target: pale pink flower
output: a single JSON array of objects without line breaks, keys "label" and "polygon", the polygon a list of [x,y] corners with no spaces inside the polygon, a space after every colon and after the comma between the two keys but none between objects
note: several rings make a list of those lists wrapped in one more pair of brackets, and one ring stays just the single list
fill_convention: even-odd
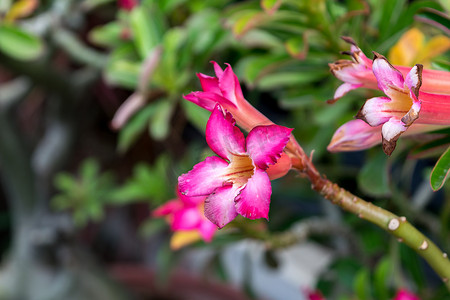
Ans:
[{"label": "pale pink flower", "polygon": [[[361,88],[378,89],[377,80],[372,71],[372,62],[362,51],[357,45],[355,41],[349,37],[341,37],[347,42],[351,44],[351,48],[349,52],[343,52],[351,56],[352,60],[346,60],[342,59],[330,64],[329,65],[331,71],[336,77],[344,82],[335,92],[334,97],[330,102],[336,101],[350,91],[357,88]],[[437,94],[450,94],[450,72],[441,71],[437,70],[423,69],[422,74],[423,74],[421,91]],[[395,65],[395,67],[405,78],[411,70],[411,67]]]},{"label": "pale pink flower", "polygon": [[205,203],[205,216],[215,224],[221,228],[235,218],[238,214],[251,219],[268,218],[271,192],[271,185],[269,177],[266,171],[269,165],[276,163],[289,140],[292,129],[277,125],[257,126],[252,129],[246,139],[240,130],[235,126],[235,122],[231,114],[223,111],[220,105],[216,104],[206,126],[206,140],[209,146],[218,156],[208,157],[202,162],[194,166],[193,170],[179,177],[179,189],[182,194],[189,197],[206,196]]},{"label": "pale pink flower", "polygon": [[383,91],[388,97],[377,97],[368,99],[358,113],[356,117],[363,120],[372,126],[377,126],[382,125],[382,137],[383,149],[389,156],[395,148],[397,139],[413,122],[425,124],[446,125],[450,125],[450,95],[446,95],[432,94],[418,91],[422,84],[422,65],[417,65],[412,68],[404,79],[402,73],[391,65],[384,56],[375,53],[372,69],[377,81],[379,89]]},{"label": "pale pink flower", "polygon": [[333,101],[336,101],[348,92],[354,89],[362,87],[376,89],[377,87],[376,80],[372,73],[372,61],[368,58],[366,56],[353,40],[349,37],[341,37],[347,42],[351,44],[351,48],[350,52],[343,52],[351,56],[352,60],[346,60],[342,59],[328,65],[333,75],[344,82],[335,92]]}]

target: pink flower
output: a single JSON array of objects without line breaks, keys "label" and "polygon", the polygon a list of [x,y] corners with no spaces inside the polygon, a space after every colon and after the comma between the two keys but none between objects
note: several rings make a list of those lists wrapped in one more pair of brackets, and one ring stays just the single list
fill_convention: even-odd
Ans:
[{"label": "pink flower", "polygon": [[[335,92],[332,102],[336,101],[350,91],[360,87],[364,88],[377,89],[377,79],[372,72],[372,61],[366,57],[366,56],[357,45],[355,41],[349,37],[341,37],[347,42],[351,44],[351,51],[343,53],[350,55],[353,60],[340,60],[329,64],[330,70],[336,77],[344,82]],[[424,69],[422,73],[423,73],[422,91],[430,93],[441,94],[450,94],[450,72],[434,70]],[[410,67],[402,66],[394,66],[404,77],[412,70]]]},{"label": "pink flower", "polygon": [[[329,145],[327,147],[328,151],[333,152],[358,151],[370,148],[382,142],[382,125],[372,127],[362,120],[356,119],[348,122],[339,127],[334,134]],[[412,124],[404,135],[412,135],[436,130],[444,128],[447,126],[419,124]]]},{"label": "pink flower", "polygon": [[169,201],[152,212],[154,217],[167,217],[167,219],[172,231],[177,232],[181,232],[194,231],[198,232],[204,241],[209,242],[211,241],[217,229],[217,227],[206,218],[203,213],[203,209],[205,197],[188,197],[178,192],[178,198]]},{"label": "pink flower", "polygon": [[133,10],[134,7],[138,5],[138,0],[118,0],[118,4],[120,8],[124,10],[129,11]]},{"label": "pink flower", "polygon": [[352,60],[341,60],[328,64],[333,75],[344,82],[335,92],[333,102],[336,101],[348,92],[354,89],[361,87],[376,89],[377,88],[376,81],[372,73],[372,61],[366,57],[353,39],[349,37],[341,37],[345,41],[351,44],[351,51],[344,53],[351,56]]},{"label": "pink flower", "polygon": [[208,157],[202,162],[194,166],[193,170],[180,176],[178,180],[180,192],[188,197],[205,196],[205,216],[212,222],[221,228],[234,219],[238,214],[251,219],[268,218],[271,192],[271,186],[269,177],[266,171],[269,165],[276,163],[289,140],[292,129],[277,125],[259,126],[253,128],[245,139],[243,134],[235,125],[235,121],[230,113],[224,112],[221,106],[217,104],[208,121],[206,128],[206,140],[209,146],[219,157]]},{"label": "pink flower", "polygon": [[213,111],[217,102],[227,111],[231,113],[239,125],[248,131],[259,125],[272,125],[273,123],[250,104],[243,96],[239,81],[229,64],[224,71],[216,62],[212,62],[214,66],[216,77],[209,76],[199,73],[197,75],[200,81],[203,91],[196,91],[184,96],[185,99],[192,102],[201,107],[210,111]]},{"label": "pink flower", "polygon": [[421,300],[417,296],[407,290],[403,289],[400,289],[397,293],[393,300]]},{"label": "pink flower", "polygon": [[[212,62],[214,66],[216,77],[209,76],[199,73],[197,75],[200,81],[203,91],[196,91],[184,96],[185,99],[203,108],[212,112],[218,102],[224,109],[232,114],[238,125],[248,132],[257,126],[264,125],[273,125],[274,123],[252,106],[244,97],[237,77],[229,64],[223,71],[216,62]],[[271,180],[284,176],[291,168],[291,160],[289,156],[283,153],[277,163],[270,166],[267,172]],[[290,143],[294,141],[293,136]]]},{"label": "pink flower", "polygon": [[450,124],[450,95],[442,95],[419,92],[422,82],[422,65],[417,65],[412,68],[404,79],[402,73],[392,66],[384,56],[375,53],[372,69],[377,81],[379,89],[383,91],[388,97],[377,97],[367,100],[359,112],[356,117],[363,120],[372,126],[377,126],[382,125],[382,137],[383,149],[386,154],[390,155],[395,148],[397,140],[402,133],[407,130],[410,125],[417,120],[418,123],[448,125]]}]

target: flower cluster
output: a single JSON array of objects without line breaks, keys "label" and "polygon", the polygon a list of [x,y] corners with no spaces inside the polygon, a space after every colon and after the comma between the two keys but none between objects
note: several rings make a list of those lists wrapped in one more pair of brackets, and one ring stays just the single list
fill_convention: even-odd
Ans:
[{"label": "flower cluster", "polygon": [[[239,214],[250,219],[264,218],[268,219],[271,193],[271,180],[285,175],[291,169],[291,160],[283,150],[291,139],[291,129],[273,123],[245,100],[237,77],[229,65],[224,71],[213,61],[216,77],[212,77],[202,74],[198,74],[203,91],[193,92],[185,96],[186,99],[210,111],[211,115],[207,123],[205,135],[207,144],[218,156],[207,157],[204,161],[195,165],[191,171],[180,176],[178,180],[179,199],[171,200],[153,213],[156,217],[166,216],[175,234],[172,239],[172,248],[178,248],[200,237],[206,241],[210,241],[217,227],[222,228]],[[249,132],[247,138],[236,126],[236,122]]]},{"label": "flower cluster", "polygon": [[[429,70],[424,70],[421,64],[417,64],[411,68],[391,65],[385,57],[375,52],[373,61],[369,60],[356,45],[353,40],[345,37],[346,41],[352,44],[350,51],[353,61],[341,60],[329,65],[332,73],[344,82],[336,91],[333,101],[337,100],[350,90],[361,87],[368,88],[377,88],[384,92],[387,97],[376,97],[367,100],[356,117],[364,121],[367,125],[359,121],[351,121],[343,125],[334,135],[328,149],[332,151],[349,151],[366,149],[382,141],[384,152],[389,155],[393,152],[399,137],[411,127],[416,128],[410,132],[432,130],[444,126],[450,125],[450,99],[448,83],[450,78],[449,72]],[[419,125],[424,124],[430,127]]]}]

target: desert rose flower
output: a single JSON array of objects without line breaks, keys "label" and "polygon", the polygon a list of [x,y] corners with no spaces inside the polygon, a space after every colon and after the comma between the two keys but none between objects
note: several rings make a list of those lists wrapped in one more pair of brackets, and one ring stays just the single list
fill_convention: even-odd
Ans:
[{"label": "desert rose flower", "polygon": [[[232,114],[238,125],[248,132],[257,126],[264,125],[273,125],[274,123],[252,106],[244,97],[237,77],[229,64],[224,71],[216,62],[212,62],[214,66],[216,77],[213,77],[199,73],[197,75],[200,81],[203,91],[196,91],[184,96],[185,99],[203,108],[212,112],[218,102],[224,109]],[[275,165],[273,164],[266,170],[271,180],[284,176],[291,168],[291,160],[287,154],[283,153]],[[296,143],[292,136],[290,143]]]},{"label": "desert rose flower", "polygon": [[[351,48],[349,52],[343,52],[351,56],[352,60],[346,60],[342,59],[328,65],[333,75],[344,82],[335,92],[334,99],[329,102],[334,102],[336,101],[350,91],[357,88],[361,88],[378,89],[377,80],[372,71],[372,62],[362,51],[357,45],[355,41],[349,37],[341,37],[347,42],[351,44]],[[441,94],[450,94],[450,72],[441,71],[437,70],[423,69],[422,74],[423,75],[421,91],[430,93]],[[394,66],[405,78],[410,71],[412,67],[396,65]]]},{"label": "desert rose flower", "polygon": [[210,222],[204,215],[203,210],[205,197],[188,197],[178,192],[178,198],[169,201],[159,207],[153,211],[153,216],[158,217],[165,217],[169,224],[171,229],[174,233],[171,239],[171,249],[177,249],[200,239],[202,239],[206,242],[210,242],[217,230],[217,226]]},{"label": "desert rose flower", "polygon": [[285,147],[290,138],[292,129],[276,125],[256,126],[251,130],[246,139],[243,134],[235,125],[235,121],[230,113],[224,111],[220,104],[216,104],[206,126],[206,140],[209,146],[218,156],[208,157],[202,162],[194,166],[193,170],[180,176],[178,180],[180,193],[189,197],[205,196],[205,216],[212,222],[221,228],[234,219],[238,214],[251,219],[268,218],[271,192],[271,185],[269,177],[266,171],[269,165],[276,163],[282,154]]},{"label": "desert rose flower", "polygon": [[384,56],[375,53],[372,69],[377,81],[379,89],[383,91],[388,97],[377,97],[367,100],[359,112],[356,117],[363,120],[372,126],[377,126],[382,125],[382,137],[383,149],[389,156],[395,148],[396,142],[399,137],[413,122],[425,124],[444,125],[450,125],[450,95],[442,95],[419,92],[422,82],[422,65],[415,65],[404,78],[401,72],[391,65]]}]

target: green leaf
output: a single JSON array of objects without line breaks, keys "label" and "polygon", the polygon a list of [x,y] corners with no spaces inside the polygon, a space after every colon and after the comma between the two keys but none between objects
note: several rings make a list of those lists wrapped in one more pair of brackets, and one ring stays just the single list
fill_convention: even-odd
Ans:
[{"label": "green leaf", "polygon": [[300,37],[293,37],[286,41],[285,45],[286,49],[291,56],[300,58],[307,54],[304,51],[304,39]]},{"label": "green leaf", "polygon": [[167,176],[168,157],[164,155],[161,155],[154,166],[150,166],[146,164],[139,164],[134,168],[132,177],[122,186],[113,192],[111,199],[115,204],[122,204],[145,200],[157,205],[168,199],[170,195],[169,190],[169,186]]},{"label": "green leaf", "polygon": [[321,106],[317,105],[318,109],[314,116],[314,121],[318,124],[324,126],[329,125],[333,123],[350,109],[352,103],[348,101],[339,101],[331,105],[322,102]]},{"label": "green leaf", "polygon": [[141,58],[145,59],[152,49],[161,42],[164,30],[163,21],[160,12],[154,6],[152,10],[145,6],[137,6],[131,11],[130,16],[131,27],[133,32],[136,46]]},{"label": "green leaf", "polygon": [[139,135],[143,133],[147,127],[150,119],[157,111],[157,107],[153,104],[149,105],[142,109],[134,115],[120,132],[119,135],[118,148],[119,152],[123,152],[127,150],[130,146],[139,136]]},{"label": "green leaf", "polygon": [[438,28],[442,28],[447,34],[450,29],[450,18],[445,14],[439,11],[433,9],[425,8],[420,11],[420,12],[416,14],[416,16],[420,21],[431,24]]},{"label": "green leaf", "polygon": [[18,28],[12,26],[6,25],[0,25],[0,50],[6,54],[16,59],[21,60],[27,61],[36,59],[43,53],[44,47],[43,43],[38,37],[33,35]]},{"label": "green leaf", "polygon": [[429,156],[436,155],[443,153],[447,148],[450,143],[450,135],[444,135],[444,137],[429,141],[427,141],[424,143],[416,147],[411,150],[410,156],[415,159]]},{"label": "green leaf", "polygon": [[284,54],[278,55],[270,54],[272,55],[266,55],[250,56],[245,58],[240,61],[236,69],[238,73],[243,73],[243,78],[246,82],[250,84],[254,84],[261,77],[262,77],[271,71],[273,72],[275,70],[282,64],[287,61],[288,57]]},{"label": "green leaf", "polygon": [[440,189],[448,178],[450,167],[450,146],[441,156],[434,167],[430,176],[430,183],[433,190],[436,191]]},{"label": "green leaf", "polygon": [[280,0],[261,0],[261,5],[262,7],[266,12],[267,13],[271,14],[275,12],[281,4],[282,1]]},{"label": "green leaf", "polygon": [[450,63],[447,61],[433,61],[432,64],[432,69],[440,70],[448,72],[450,72]]},{"label": "green leaf", "polygon": [[392,267],[392,263],[389,257],[384,257],[377,265],[375,269],[374,276],[374,283],[375,293],[376,299],[381,300],[389,300],[389,284],[391,281]]},{"label": "green leaf", "polygon": [[237,36],[240,36],[244,34],[249,30],[257,26],[263,19],[261,18],[265,15],[263,15],[260,10],[247,10],[239,12],[238,17],[236,21],[233,25],[233,34]]},{"label": "green leaf", "polygon": [[60,173],[55,176],[54,183],[55,187],[60,190],[65,192],[69,191],[75,187],[76,186],[76,182],[70,174],[66,173]]},{"label": "green leaf", "polygon": [[354,289],[358,300],[365,300],[370,299],[370,282],[369,284],[370,278],[370,274],[368,269],[363,269],[359,271],[355,277],[354,282]]},{"label": "green leaf", "polygon": [[150,135],[156,140],[162,140],[166,138],[169,132],[171,118],[174,106],[174,103],[168,99],[160,99],[157,104],[156,112],[150,122],[150,128],[149,126]]},{"label": "green leaf", "polygon": [[381,151],[377,151],[377,154],[369,159],[363,167],[358,175],[358,185],[363,191],[369,195],[377,197],[389,195],[390,191],[388,180],[388,174],[387,165],[388,157]]},{"label": "green leaf", "polygon": [[262,77],[260,81],[256,84],[263,90],[279,89],[288,86],[307,84],[317,81],[325,76],[329,72],[325,72],[322,70],[318,71],[300,72],[280,72],[272,74]]},{"label": "green leaf", "polygon": [[113,61],[108,64],[106,71],[106,80],[109,84],[113,85],[117,85],[134,90],[138,84],[138,78],[140,73],[141,63],[124,60],[116,60],[118,61]]},{"label": "green leaf", "polygon": [[122,43],[120,37],[122,29],[121,25],[117,22],[112,22],[105,25],[96,27],[89,32],[88,39],[93,43],[100,46],[104,46],[111,47],[116,46]]}]

